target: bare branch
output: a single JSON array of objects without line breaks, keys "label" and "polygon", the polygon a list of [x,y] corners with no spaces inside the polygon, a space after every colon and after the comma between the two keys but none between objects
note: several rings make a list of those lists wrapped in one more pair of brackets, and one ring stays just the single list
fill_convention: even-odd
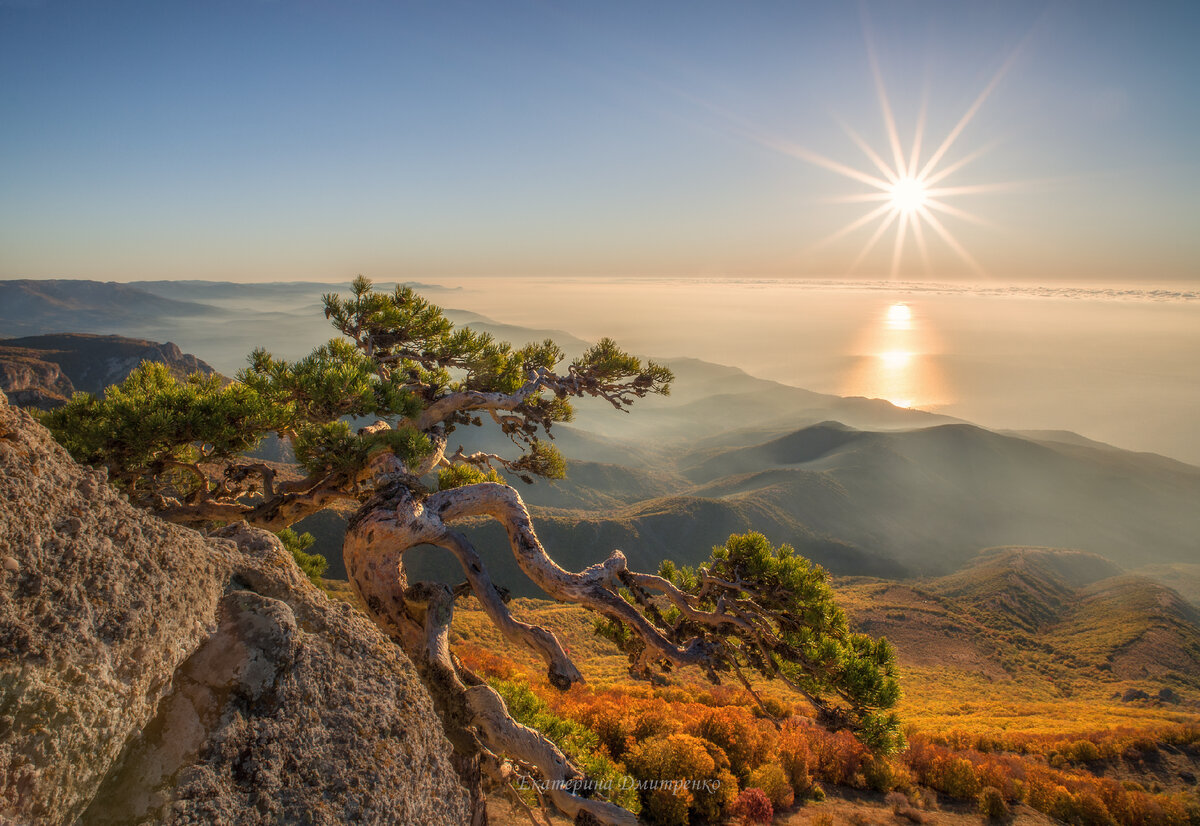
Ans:
[{"label": "bare branch", "polygon": [[660,657],[680,665],[704,665],[710,657],[710,644],[699,638],[694,639],[685,647],[678,647],[616,592],[617,574],[626,568],[626,559],[620,551],[616,551],[604,562],[592,566],[580,573],[568,573],[550,558],[537,538],[528,512],[518,493],[511,487],[494,483],[481,483],[432,494],[425,503],[425,508],[449,522],[472,516],[489,516],[500,522],[507,531],[511,548],[519,566],[540,588],[555,599],[578,603],[611,619],[626,624]]}]

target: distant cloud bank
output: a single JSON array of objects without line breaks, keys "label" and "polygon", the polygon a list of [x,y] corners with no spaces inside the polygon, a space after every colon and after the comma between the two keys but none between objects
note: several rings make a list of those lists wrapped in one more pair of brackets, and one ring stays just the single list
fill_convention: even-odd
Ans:
[{"label": "distant cloud bank", "polygon": [[[1200,300],[1200,289],[1141,288],[1125,286],[1090,286],[1068,285],[1049,286],[1033,285],[995,285],[900,281],[859,281],[799,279],[770,279],[698,278],[694,279],[663,279],[663,283],[691,283],[724,284],[751,288],[808,287],[822,289],[853,291],[907,292],[929,294],[957,294],[983,296],[1172,302]],[[646,279],[627,279],[631,281],[646,281]]]}]

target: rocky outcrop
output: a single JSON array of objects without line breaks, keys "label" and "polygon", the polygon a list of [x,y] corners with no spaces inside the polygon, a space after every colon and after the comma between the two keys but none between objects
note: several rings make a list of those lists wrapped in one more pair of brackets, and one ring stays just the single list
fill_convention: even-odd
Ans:
[{"label": "rocky outcrop", "polygon": [[144,361],[164,363],[176,378],[182,379],[193,373],[212,375],[217,373],[211,366],[193,355],[184,353],[172,342],[163,343],[114,335],[98,335],[79,333],[61,333],[0,340],[0,388],[14,404],[25,405],[13,393],[24,388],[18,383],[10,383],[9,377],[18,382],[25,380],[32,386],[50,389],[49,397],[64,394],[52,388],[37,374],[20,368],[22,364],[41,364],[43,375],[47,372],[45,368],[58,368],[58,373],[66,383],[65,400],[75,389],[99,395],[110,385],[121,382]]},{"label": "rocky outcrop", "polygon": [[43,409],[51,409],[66,403],[74,392],[74,386],[58,364],[45,360],[30,352],[0,345],[0,388],[9,398],[10,402],[19,406],[31,406]]},{"label": "rocky outcrop", "polygon": [[450,764],[450,749],[411,663],[367,618],[312,587],[273,535],[237,524],[209,537],[161,521],[128,505],[107,484],[103,473],[77,466],[25,412],[7,404],[0,394],[0,823],[163,823],[192,824],[324,823],[459,824],[467,820],[466,799]]}]

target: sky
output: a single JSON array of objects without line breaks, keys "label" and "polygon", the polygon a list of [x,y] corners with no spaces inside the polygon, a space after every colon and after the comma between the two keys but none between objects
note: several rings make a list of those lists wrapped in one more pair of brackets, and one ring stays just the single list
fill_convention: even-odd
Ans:
[{"label": "sky", "polygon": [[[1199,282],[1200,102],[1200,4],[1167,2],[907,0],[883,2],[496,2],[340,0],[0,0],[0,278],[344,280],[358,271],[384,281],[472,276],[869,278],[1010,283]],[[920,174],[927,184],[893,184]]]}]

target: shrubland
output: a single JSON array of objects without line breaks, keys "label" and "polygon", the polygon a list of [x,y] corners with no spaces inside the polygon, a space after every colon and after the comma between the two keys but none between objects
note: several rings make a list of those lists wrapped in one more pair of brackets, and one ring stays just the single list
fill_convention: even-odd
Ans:
[{"label": "shrubland", "polygon": [[[1103,687],[1070,686],[1072,696],[1055,698],[1030,680],[984,681],[948,666],[939,671],[900,667],[899,676],[906,693],[897,706],[905,720],[906,749],[890,754],[876,754],[846,732],[832,732],[817,724],[818,711],[800,696],[784,694],[767,686],[710,686],[694,680],[656,687],[629,682],[620,656],[586,635],[586,619],[569,607],[520,600],[522,612],[554,616],[568,646],[590,663],[589,683],[560,694],[547,688],[523,659],[482,632],[469,605],[460,613],[457,632],[463,657],[482,673],[498,673],[542,696],[556,713],[594,732],[598,750],[636,779],[653,777],[640,758],[648,743],[673,744],[679,754],[693,754],[692,771],[699,775],[725,765],[733,790],[720,816],[746,820],[739,798],[769,801],[777,816],[795,806],[819,806],[827,791],[846,789],[904,801],[896,817],[928,818],[921,806],[933,796],[1001,820],[1024,805],[1068,824],[1200,824],[1200,800],[1184,777],[1200,763],[1200,717],[1189,706],[1129,705],[1107,695]],[[703,815],[693,800],[686,809],[679,803],[655,823],[699,823]],[[658,810],[644,804],[644,818]],[[701,754],[713,756],[713,769]]]}]

